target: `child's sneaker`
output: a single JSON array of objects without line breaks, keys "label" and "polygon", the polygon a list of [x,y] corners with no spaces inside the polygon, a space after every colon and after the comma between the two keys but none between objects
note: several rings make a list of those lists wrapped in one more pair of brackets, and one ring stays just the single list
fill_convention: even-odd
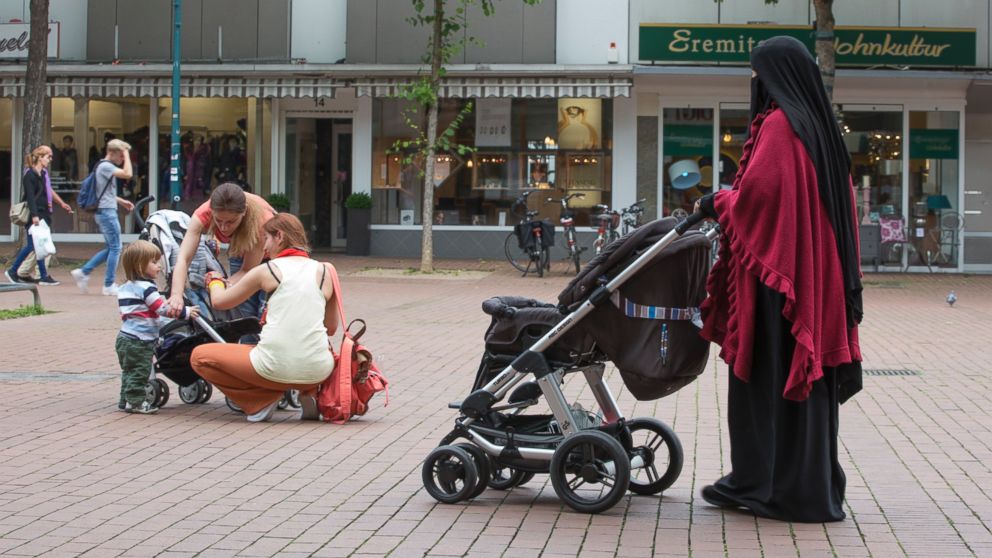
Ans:
[{"label": "child's sneaker", "polygon": [[48,286],[57,286],[61,283],[50,276],[40,279],[38,282],[39,285]]},{"label": "child's sneaker", "polygon": [[140,405],[134,406],[129,402],[125,404],[125,412],[129,413],[138,414],[153,414],[158,412],[159,408],[154,406],[147,401],[143,401]]},{"label": "child's sneaker", "polygon": [[112,284],[109,286],[104,286],[102,290],[102,295],[113,296],[117,296],[118,292],[118,288],[116,284]]},{"label": "child's sneaker", "polygon": [[89,277],[80,269],[74,269],[69,273],[75,282],[78,289],[84,294],[88,293],[88,281]]}]

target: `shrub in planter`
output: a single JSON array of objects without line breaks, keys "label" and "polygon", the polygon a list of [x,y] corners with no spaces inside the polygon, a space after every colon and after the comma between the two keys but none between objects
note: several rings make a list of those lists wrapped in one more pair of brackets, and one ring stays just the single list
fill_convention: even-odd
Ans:
[{"label": "shrub in planter", "polygon": [[291,206],[290,204],[290,200],[287,195],[280,193],[274,193],[267,196],[266,199],[273,208],[278,211],[289,211]]},{"label": "shrub in planter", "polygon": [[372,198],[368,193],[362,192],[354,192],[347,197],[344,204],[347,209],[372,209]]},{"label": "shrub in planter", "polygon": [[363,192],[354,192],[345,199],[344,205],[347,210],[347,239],[346,254],[364,256],[370,253],[371,234],[369,226],[371,219],[372,198],[370,194]]}]

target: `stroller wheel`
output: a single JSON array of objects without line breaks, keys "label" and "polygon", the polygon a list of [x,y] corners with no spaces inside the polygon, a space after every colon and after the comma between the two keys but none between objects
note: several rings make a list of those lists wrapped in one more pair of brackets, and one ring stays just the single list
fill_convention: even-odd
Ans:
[{"label": "stroller wheel", "polygon": [[146,383],[145,388],[145,396],[144,400],[153,406],[158,406],[156,404],[159,398],[159,392],[158,387],[154,380],[151,380]]},{"label": "stroller wheel", "polygon": [[201,390],[200,379],[186,386],[179,386],[179,394],[180,398],[184,403],[191,404],[196,404],[201,396]]},{"label": "stroller wheel", "polygon": [[657,494],[671,486],[680,474],[683,463],[683,450],[678,437],[670,427],[661,421],[651,418],[636,418],[626,423],[632,440],[630,458],[640,457],[644,466],[631,470],[630,491],[642,495]]},{"label": "stroller wheel", "polygon": [[200,395],[197,399],[196,403],[201,404],[206,403],[211,398],[213,391],[212,385],[201,378],[202,379],[198,379],[196,383],[200,385]]},{"label": "stroller wheel", "polygon": [[286,410],[290,405],[290,396],[289,391],[285,391],[283,397],[278,401],[277,408],[280,410]]},{"label": "stroller wheel", "polygon": [[476,484],[468,498],[473,499],[482,494],[487,487],[487,479],[490,478],[490,460],[488,455],[480,448],[474,444],[466,443],[460,443],[455,445],[470,454],[477,469],[478,479]]},{"label": "stroller wheel", "polygon": [[298,409],[302,407],[300,400],[300,394],[299,390],[294,390],[287,391],[287,400],[289,407],[293,408]]},{"label": "stroller wheel", "polygon": [[164,381],[158,378],[154,378],[151,382],[155,385],[157,393],[155,404],[155,406],[161,408],[168,402],[170,395],[170,390],[168,384]]},{"label": "stroller wheel", "polygon": [[227,396],[225,396],[225,402],[228,408],[235,412],[239,413],[243,413],[243,410]]},{"label": "stroller wheel", "polygon": [[507,467],[491,462],[490,465],[490,475],[487,483],[488,487],[497,490],[507,490],[523,484],[527,482],[533,478],[534,474]]},{"label": "stroller wheel", "polygon": [[426,458],[422,468],[422,478],[425,488],[429,494],[439,502],[453,504],[468,498],[475,489],[478,482],[478,473],[471,455],[463,449],[455,446],[446,445],[435,448]]},{"label": "stroller wheel", "polygon": [[628,489],[630,478],[630,466],[626,451],[617,440],[602,432],[588,429],[567,437],[554,452],[550,467],[551,481],[557,495],[570,507],[577,511],[585,513],[598,513],[609,509],[621,499]]}]

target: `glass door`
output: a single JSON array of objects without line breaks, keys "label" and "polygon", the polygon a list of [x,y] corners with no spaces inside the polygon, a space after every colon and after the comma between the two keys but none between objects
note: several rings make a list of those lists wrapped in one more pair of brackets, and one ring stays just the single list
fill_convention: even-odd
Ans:
[{"label": "glass door", "polygon": [[661,205],[659,215],[683,218],[690,213],[696,200],[703,195],[712,191],[713,183],[714,125],[714,108],[662,108],[662,160],[659,166],[662,176]]}]

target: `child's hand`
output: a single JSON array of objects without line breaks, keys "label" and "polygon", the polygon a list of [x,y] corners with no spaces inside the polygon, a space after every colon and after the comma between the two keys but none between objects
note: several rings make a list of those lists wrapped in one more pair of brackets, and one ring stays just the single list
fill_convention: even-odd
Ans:
[{"label": "child's hand", "polygon": [[200,316],[200,310],[199,306],[191,306],[187,308],[187,315],[189,319],[194,319]]}]

